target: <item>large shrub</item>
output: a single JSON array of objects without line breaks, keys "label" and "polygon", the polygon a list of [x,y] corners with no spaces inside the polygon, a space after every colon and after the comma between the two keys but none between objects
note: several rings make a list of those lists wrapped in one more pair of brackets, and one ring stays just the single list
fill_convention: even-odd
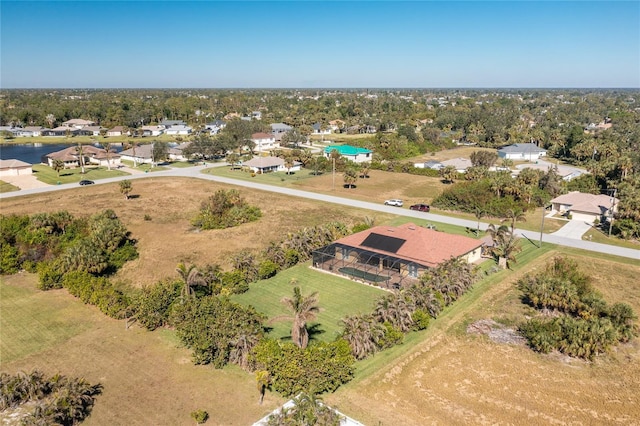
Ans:
[{"label": "large shrub", "polygon": [[226,190],[220,189],[201,204],[200,210],[192,222],[194,226],[203,229],[222,229],[236,226],[259,219],[262,213],[258,207],[250,206],[240,194],[238,190]]}]

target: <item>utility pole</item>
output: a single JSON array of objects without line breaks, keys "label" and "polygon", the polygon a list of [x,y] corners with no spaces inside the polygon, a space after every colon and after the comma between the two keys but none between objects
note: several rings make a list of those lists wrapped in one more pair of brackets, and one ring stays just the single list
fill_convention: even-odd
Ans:
[{"label": "utility pole", "polygon": [[609,218],[609,229],[608,236],[611,237],[612,229],[613,218],[614,214],[615,202],[617,193],[617,189],[615,187],[614,189],[613,196],[611,199],[611,206]]},{"label": "utility pole", "polygon": [[332,185],[332,190],[335,191],[335,158],[336,157],[332,156],[332,166],[333,164],[332,173],[332,180],[333,178]]},{"label": "utility pole", "polygon": [[546,202],[543,206],[541,224],[540,234],[539,247],[537,248],[541,248],[542,244],[543,233],[544,225],[544,221],[546,213],[546,209],[547,207]]}]

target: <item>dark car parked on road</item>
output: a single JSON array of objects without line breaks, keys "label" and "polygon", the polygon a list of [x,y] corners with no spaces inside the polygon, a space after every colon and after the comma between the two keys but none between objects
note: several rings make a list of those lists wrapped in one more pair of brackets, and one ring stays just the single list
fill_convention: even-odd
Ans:
[{"label": "dark car parked on road", "polygon": [[89,185],[94,184],[94,181],[88,180],[82,180],[79,183],[79,185],[85,186],[83,185]]},{"label": "dark car parked on road", "polygon": [[415,205],[411,205],[410,208],[411,210],[415,210],[419,211],[428,212],[430,211],[430,206],[425,204],[413,204]]}]

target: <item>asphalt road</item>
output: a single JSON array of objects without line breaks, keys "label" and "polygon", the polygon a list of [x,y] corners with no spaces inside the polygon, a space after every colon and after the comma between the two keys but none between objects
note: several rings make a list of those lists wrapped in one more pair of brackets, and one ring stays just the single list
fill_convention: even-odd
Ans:
[{"label": "asphalt road", "polygon": [[[467,220],[429,213],[420,212],[381,204],[354,200],[346,198],[263,184],[253,181],[237,180],[200,173],[204,168],[226,166],[225,162],[187,168],[176,168],[166,171],[136,174],[128,176],[97,180],[95,184],[103,184],[121,181],[127,179],[132,180],[153,177],[164,177],[169,176],[192,177],[239,186],[321,201],[336,204],[399,215],[471,228],[475,229],[477,225],[476,221]],[[640,250],[621,247],[565,237],[560,235],[542,234],[543,242],[551,243],[595,252],[609,254],[639,260],[638,265],[640,268]],[[0,200],[15,197],[73,188],[78,188],[77,182],[72,184],[57,185],[41,188],[36,188],[0,194]],[[515,233],[537,244],[540,240],[540,232],[520,230],[516,228]],[[486,230],[488,224],[480,222],[480,230]]]}]

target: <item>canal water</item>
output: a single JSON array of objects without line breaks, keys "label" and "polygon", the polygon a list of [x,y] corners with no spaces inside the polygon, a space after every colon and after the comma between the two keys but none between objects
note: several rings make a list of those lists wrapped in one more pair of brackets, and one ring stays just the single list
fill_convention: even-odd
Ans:
[{"label": "canal water", "polygon": [[[19,144],[14,143],[10,144],[0,144],[0,159],[6,160],[9,159],[15,159],[34,164],[40,164],[42,161],[42,157],[53,152],[59,151],[72,146],[77,146],[77,144],[53,144],[29,143]],[[122,150],[122,145],[116,145],[112,147],[118,152]],[[99,144],[95,146],[101,147]]]}]

